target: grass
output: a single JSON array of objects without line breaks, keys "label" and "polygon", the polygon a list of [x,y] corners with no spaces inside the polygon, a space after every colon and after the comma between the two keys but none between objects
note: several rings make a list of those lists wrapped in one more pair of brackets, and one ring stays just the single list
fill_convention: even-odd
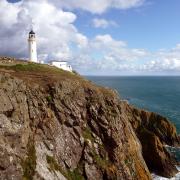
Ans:
[{"label": "grass", "polygon": [[[93,145],[93,149],[92,154],[93,158],[99,168],[100,167],[102,169],[106,169],[108,167],[109,163],[109,161],[105,159],[104,159],[99,155],[95,152],[94,145]],[[90,140],[93,144],[94,142],[95,140],[93,136],[92,137],[92,133],[89,127],[86,127],[83,132],[83,136],[85,140]],[[98,146],[102,152],[103,150],[104,152],[104,146],[99,144]]]},{"label": "grass", "polygon": [[126,158],[124,162],[125,162],[125,163],[129,169],[132,176],[133,177],[137,176],[136,175],[136,173],[133,169],[133,166],[134,162],[133,157],[130,156]]},{"label": "grass", "polygon": [[99,155],[95,154],[93,156],[95,161],[98,166],[99,167],[103,169],[106,169],[109,165],[109,161],[100,157]]},{"label": "grass", "polygon": [[79,75],[75,74],[76,73],[66,71],[56,67],[45,64],[41,64],[29,62],[24,63],[18,62],[18,64],[15,64],[16,62],[13,64],[7,64],[0,65],[0,72],[7,72],[15,77],[19,78],[28,82],[31,86],[33,82],[34,83],[38,84],[44,87],[47,87],[48,84],[53,84],[54,82],[67,81],[72,82],[73,80],[74,84],[76,81],[81,82],[85,82],[84,78]]},{"label": "grass", "polygon": [[[109,161],[100,157],[100,155],[97,155],[95,151],[95,149],[93,149],[92,155],[94,160],[95,160],[96,163],[98,167],[100,167],[102,169],[106,169],[109,165]],[[86,127],[83,132],[83,136],[85,140],[89,139],[92,143],[95,141],[94,136],[93,138],[92,133],[89,127]],[[103,150],[104,152],[104,146],[102,145],[98,145],[102,152]]]},{"label": "grass", "polygon": [[51,171],[58,171],[65,177],[69,180],[84,180],[84,178],[81,174],[79,170],[79,168],[77,168],[73,171],[67,170],[68,171],[63,170],[54,158],[54,157],[47,155],[46,158],[47,162],[49,165],[50,172]]},{"label": "grass", "polygon": [[19,64],[5,65],[0,65],[0,68],[3,69],[12,70],[16,72],[45,72],[58,73],[73,74],[75,73],[72,73],[68,72],[56,67],[45,64],[41,64],[28,62],[29,63],[24,64],[20,64],[19,62]]},{"label": "grass", "polygon": [[128,157],[130,158],[126,158],[124,162],[125,162],[126,165],[130,165],[134,162],[133,161],[132,157]]},{"label": "grass", "polygon": [[26,64],[22,64],[6,65],[0,65],[0,68],[8,69],[9,70],[13,70],[17,72],[22,71],[31,71],[29,72],[36,71],[46,71],[48,70],[59,71],[59,72],[63,70],[53,67],[43,64],[33,63],[28,63]]},{"label": "grass", "polygon": [[79,171],[79,170],[77,167],[75,170],[71,172],[72,171],[68,171],[67,179],[70,180],[84,180],[84,178]]},{"label": "grass", "polygon": [[83,134],[82,134],[85,140],[89,139],[91,142],[94,142],[94,136],[93,138],[92,133],[90,129],[91,128],[86,127],[83,132]]},{"label": "grass", "polygon": [[0,82],[2,84],[6,82],[6,78],[2,76]]},{"label": "grass", "polygon": [[[38,82],[39,81],[43,80],[44,77],[46,77],[49,79],[53,79],[53,81],[60,80],[68,79],[69,80],[77,80],[83,82],[85,81],[85,79],[76,73],[63,70],[54,66],[51,66],[47,64],[41,64],[29,62],[25,63],[22,63],[18,62],[18,64],[10,64],[4,65],[6,64],[0,65],[0,70],[1,72],[5,71],[5,72],[9,71],[9,73],[26,80],[28,79],[34,82],[35,78],[38,78]],[[32,77],[31,75],[33,75],[33,79]]]},{"label": "grass", "polygon": [[36,149],[35,151],[34,141],[30,140],[29,141],[27,147],[28,152],[27,153],[27,158],[24,160],[22,160],[21,165],[23,169],[23,180],[32,180],[35,173],[36,165]]},{"label": "grass", "polygon": [[48,95],[50,96],[47,96],[46,98],[48,102],[48,103],[52,103],[53,99],[52,96]]},{"label": "grass", "polygon": [[14,66],[10,67],[16,71],[36,71],[42,68],[42,66],[38,64],[15,64],[17,65],[12,65]]},{"label": "grass", "polygon": [[0,68],[2,68],[10,70],[20,71],[24,71],[37,70],[39,67],[40,66],[35,64],[31,63],[33,64],[22,64],[8,65],[0,65]]},{"label": "grass", "polygon": [[59,171],[63,174],[65,174],[62,169],[59,165],[54,158],[54,157],[47,155],[46,158],[46,160],[49,165],[50,172],[51,171]]},{"label": "grass", "polygon": [[103,171],[110,175],[112,178],[112,179],[116,179],[117,167],[111,162],[107,159],[103,158],[99,155],[97,155],[94,151],[93,153],[93,158],[97,166],[98,167]]}]

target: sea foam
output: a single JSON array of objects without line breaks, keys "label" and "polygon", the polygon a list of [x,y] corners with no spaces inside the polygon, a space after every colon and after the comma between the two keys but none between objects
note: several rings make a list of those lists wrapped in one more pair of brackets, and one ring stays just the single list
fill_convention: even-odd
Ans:
[{"label": "sea foam", "polygon": [[[152,174],[152,176],[153,180],[180,180],[180,166],[176,166],[179,172],[177,173],[175,177],[169,178],[167,178],[161,177],[155,174]],[[178,147],[174,147],[166,145],[165,144],[166,149],[171,153],[174,154],[177,160],[180,161],[179,156],[180,158],[180,148]]]},{"label": "sea foam", "polygon": [[180,170],[180,166],[177,166],[178,171],[179,171],[175,176],[176,177],[168,178],[162,177],[152,173],[151,175],[152,175],[153,180],[180,180]]}]

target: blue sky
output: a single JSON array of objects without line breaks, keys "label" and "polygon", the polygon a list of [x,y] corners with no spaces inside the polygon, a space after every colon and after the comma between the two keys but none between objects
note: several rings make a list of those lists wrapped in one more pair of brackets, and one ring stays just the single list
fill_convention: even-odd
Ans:
[{"label": "blue sky", "polygon": [[[34,28],[39,36],[39,41],[42,39],[46,42],[46,37],[55,50],[52,49],[45,52],[46,49],[43,44],[39,42],[39,56],[47,60],[51,58],[57,58],[69,60],[78,71],[83,74],[104,75],[180,75],[180,25],[179,21],[180,17],[180,0],[125,0],[100,0],[108,5],[101,9],[101,4],[96,0],[97,4],[93,5],[85,0],[84,6],[79,0],[43,0],[19,1],[18,6],[15,0],[2,0],[10,8],[11,5],[17,7],[13,9],[18,14],[24,8],[26,12],[23,17],[30,17],[34,24]],[[49,27],[42,26],[39,22],[40,15],[35,16],[32,12],[36,12],[37,7],[41,8],[43,1],[44,7],[51,9],[51,5],[54,8],[50,14],[44,17],[44,22],[51,23],[47,18],[52,14],[63,21],[64,15],[61,16],[57,11],[64,12],[68,18],[67,24],[63,24],[59,25],[58,22],[52,22],[57,25],[52,29],[54,31],[59,29],[59,40],[63,39],[61,43],[57,44],[54,37],[54,42],[47,37],[50,31]],[[21,29],[24,27],[29,27],[25,22],[17,24],[17,21],[13,20],[11,26]],[[26,57],[28,53],[23,53],[23,47],[22,52],[11,54],[17,56],[22,56]],[[60,36],[66,30],[67,37],[73,36],[69,39]],[[0,6],[0,14],[3,13]],[[59,45],[59,51],[55,48]],[[34,7],[34,10],[28,8]],[[22,21],[22,18],[18,21]],[[22,25],[22,28],[18,27]],[[44,28],[47,28],[45,32]]]},{"label": "blue sky", "polygon": [[92,37],[100,33],[107,33],[112,35],[116,39],[127,41],[130,47],[143,48],[155,51],[161,48],[172,48],[175,44],[179,43],[180,37],[180,25],[179,21],[180,17],[180,0],[150,0],[145,3],[142,7],[135,9],[124,10],[120,10],[112,9],[103,14],[98,16],[98,17],[112,20],[118,23],[119,27],[110,27],[106,29],[97,29],[91,28],[91,24],[87,24],[98,15],[85,12],[80,12],[76,11],[78,18],[75,24],[76,24],[78,28],[82,32],[86,34],[90,37]]}]

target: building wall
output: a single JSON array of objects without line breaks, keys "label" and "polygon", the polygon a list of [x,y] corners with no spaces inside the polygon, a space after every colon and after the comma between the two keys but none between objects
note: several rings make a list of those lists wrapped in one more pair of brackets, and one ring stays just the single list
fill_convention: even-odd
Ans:
[{"label": "building wall", "polygon": [[36,43],[35,39],[29,39],[29,60],[33,62],[37,62],[37,50]]},{"label": "building wall", "polygon": [[64,70],[72,72],[72,67],[70,65],[69,66],[67,62],[60,62],[54,61],[50,63],[52,64],[51,65],[55,66]]}]

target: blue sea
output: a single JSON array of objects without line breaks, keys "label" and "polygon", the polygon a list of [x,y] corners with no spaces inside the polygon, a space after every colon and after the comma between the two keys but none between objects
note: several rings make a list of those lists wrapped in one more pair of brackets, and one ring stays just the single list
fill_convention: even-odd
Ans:
[{"label": "blue sea", "polygon": [[99,85],[112,88],[117,90],[121,98],[126,99],[128,100],[130,104],[134,105],[137,107],[145,109],[151,111],[155,112],[169,118],[170,121],[174,123],[177,129],[178,134],[180,134],[180,77],[144,77],[140,76],[136,77],[115,77],[113,76],[109,77],[102,76],[104,77],[98,76],[88,76],[87,78],[92,81]]}]

